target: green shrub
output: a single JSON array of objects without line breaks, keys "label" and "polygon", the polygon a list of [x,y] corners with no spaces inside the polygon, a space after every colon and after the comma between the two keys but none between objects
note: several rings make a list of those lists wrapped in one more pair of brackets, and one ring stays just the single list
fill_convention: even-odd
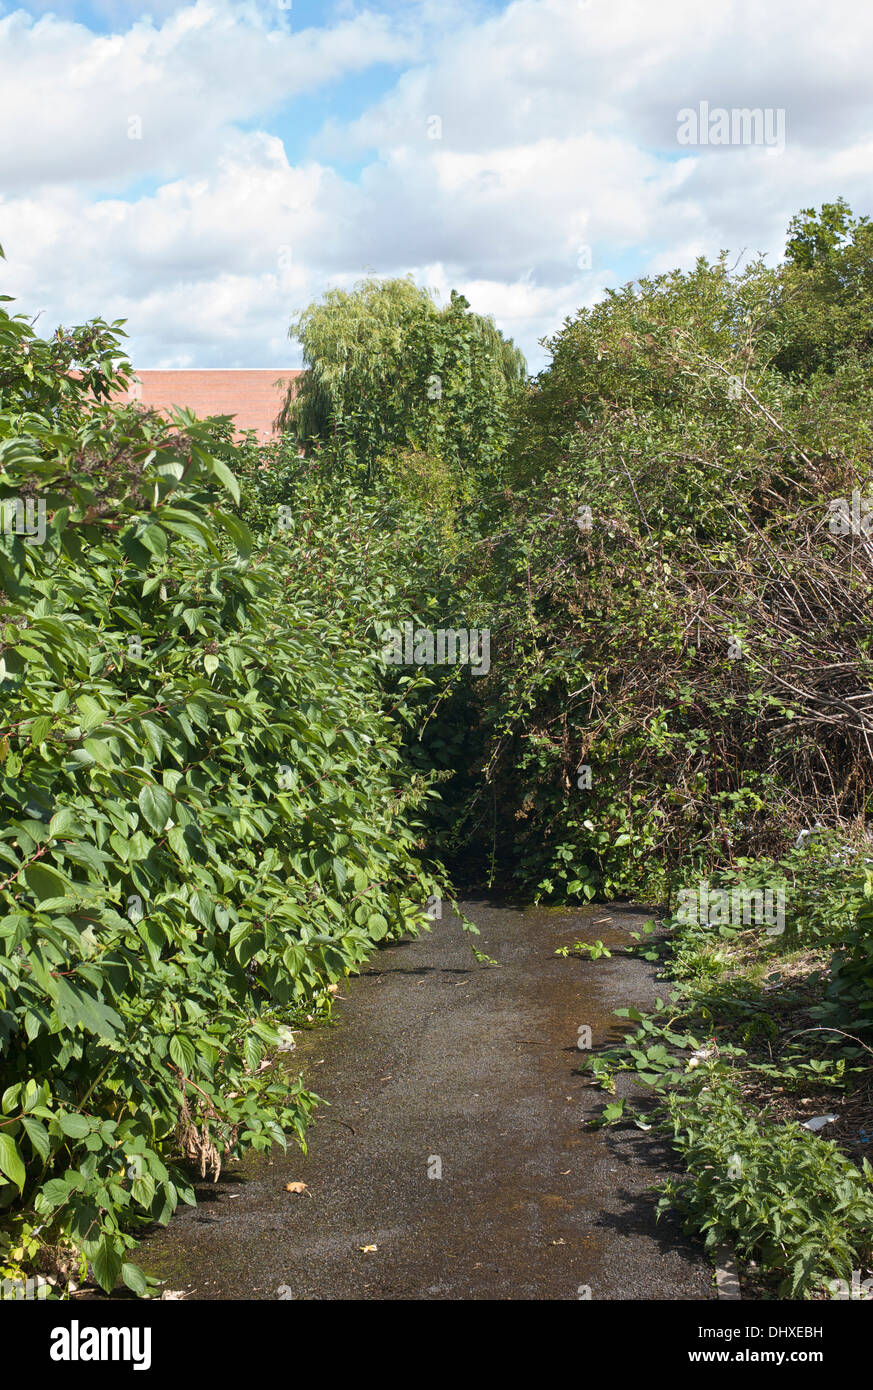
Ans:
[{"label": "green shrub", "polygon": [[860,1169],[836,1147],[795,1123],[770,1127],[745,1111],[722,1071],[706,1067],[707,1076],[688,1094],[672,1094],[667,1100],[673,1142],[688,1168],[687,1176],[667,1181],[658,1204],[660,1212],[673,1205],[684,1213],[686,1229],[705,1234],[706,1246],[715,1250],[727,1243],[744,1259],[755,1259],[766,1272],[782,1274],[778,1296],[801,1297],[821,1290],[832,1277],[851,1281],[853,1269],[865,1268],[873,1255],[873,1170],[865,1159]]},{"label": "green shrub", "polygon": [[[7,1215],[6,1267],[34,1254],[37,1241],[72,1242],[106,1290],[121,1276],[139,1293],[145,1278],[126,1257],[139,1226],[168,1218],[193,1191],[177,1160],[183,1154],[214,1176],[226,1156],[285,1143],[286,1130],[302,1139],[315,1098],[266,1055],[280,1042],[279,1023],[296,1020],[382,941],[418,928],[435,881],[419,863],[417,814],[428,788],[405,771],[396,723],[387,716],[373,644],[355,609],[355,586],[336,557],[331,607],[307,597],[306,571],[316,566],[316,522],[305,539],[290,529],[259,547],[236,507],[241,498],[222,443],[189,415],[169,426],[142,410],[97,404],[94,394],[123,380],[118,341],[105,326],[40,343],[24,319],[0,316],[0,498],[45,503],[45,539],[0,535],[0,1205]],[[335,550],[336,518],[326,517],[320,545]]]}]

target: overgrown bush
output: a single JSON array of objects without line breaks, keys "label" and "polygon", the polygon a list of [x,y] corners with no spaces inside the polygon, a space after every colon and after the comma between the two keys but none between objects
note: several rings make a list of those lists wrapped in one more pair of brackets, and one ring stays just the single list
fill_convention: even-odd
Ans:
[{"label": "overgrown bush", "polygon": [[[297,1019],[382,941],[418,928],[436,880],[420,866],[417,822],[428,788],[404,770],[397,724],[385,714],[377,650],[354,610],[358,592],[334,515],[312,517],[305,536],[272,523],[270,544],[257,543],[239,512],[239,486],[226,463],[227,443],[185,415],[171,426],[141,410],[99,403],[126,373],[117,336],[103,324],[41,343],[24,319],[0,313],[0,498],[45,520],[44,537],[5,533],[0,540],[0,1203],[6,1213],[0,1267],[13,1271],[43,1243],[72,1244],[106,1290],[121,1276],[139,1293],[145,1278],[127,1257],[139,1226],[169,1218],[179,1199],[193,1200],[182,1156],[214,1176],[226,1157],[302,1136],[315,1098],[270,1058],[282,1024]],[[333,586],[330,606],[311,599],[308,572]]]},{"label": "overgrown bush", "polygon": [[[558,898],[626,895],[664,901],[682,865],[703,872],[750,857],[779,855],[813,822],[863,829],[873,785],[870,634],[873,562],[866,511],[872,460],[873,369],[866,327],[873,314],[871,240],[864,222],[846,226],[846,249],[808,267],[792,260],[773,271],[759,262],[732,274],[725,259],[629,285],[571,319],[547,343],[553,359],[533,384],[504,460],[504,492],[480,497],[472,554],[488,556],[484,568],[471,561],[468,583],[489,607],[501,654],[488,685],[478,686],[481,776],[457,816],[457,840],[474,838],[526,893]],[[793,346],[800,301],[814,318],[829,283],[843,346],[826,365]]]}]

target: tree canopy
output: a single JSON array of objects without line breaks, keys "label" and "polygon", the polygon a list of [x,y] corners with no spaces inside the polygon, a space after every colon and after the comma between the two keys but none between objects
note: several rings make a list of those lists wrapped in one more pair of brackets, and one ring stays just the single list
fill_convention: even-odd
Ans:
[{"label": "tree canopy", "polygon": [[489,318],[473,313],[465,296],[454,292],[442,307],[410,278],[385,280],[367,279],[350,291],[334,289],[301,312],[288,332],[302,343],[306,374],[295,396],[289,396],[281,421],[305,444],[327,446],[346,469],[374,477],[381,459],[405,450],[424,451],[434,460],[462,470],[480,469],[494,463],[507,443],[509,409],[527,374],[523,356]]}]

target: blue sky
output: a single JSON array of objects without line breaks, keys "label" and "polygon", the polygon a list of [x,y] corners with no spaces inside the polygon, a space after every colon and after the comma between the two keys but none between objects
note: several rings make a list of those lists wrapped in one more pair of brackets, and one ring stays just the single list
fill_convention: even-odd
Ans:
[{"label": "blue sky", "polygon": [[[332,285],[350,286],[363,272],[412,275],[444,296],[455,286],[521,344],[534,370],[548,359],[539,341],[608,287],[719,253],[781,255],[787,221],[800,208],[844,195],[858,212],[872,213],[873,113],[866,59],[873,33],[873,11],[844,0],[821,7],[808,0],[732,0],[708,9],[694,0],[480,0],[369,0],[291,0],[164,0],[143,9],[124,0],[60,0],[57,4],[0,5],[0,119],[8,136],[0,150],[0,234],[3,288],[46,325],[125,317],[138,366],[287,366],[299,360],[286,332],[294,313]],[[679,144],[679,112],[700,102],[782,112],[787,136],[779,148]]]}]

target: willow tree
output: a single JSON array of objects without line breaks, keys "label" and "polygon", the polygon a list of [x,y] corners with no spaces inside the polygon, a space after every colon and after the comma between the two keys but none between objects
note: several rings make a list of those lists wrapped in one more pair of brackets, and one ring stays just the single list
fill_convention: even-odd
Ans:
[{"label": "willow tree", "polygon": [[302,343],[306,373],[296,395],[288,398],[280,420],[284,428],[294,432],[301,444],[326,446],[342,467],[372,477],[383,459],[413,452],[454,469],[481,470],[495,462],[506,443],[511,405],[526,380],[525,358],[489,318],[473,313],[465,296],[454,292],[442,307],[410,278],[367,279],[350,291],[333,289],[301,312],[291,326],[288,335]]}]

